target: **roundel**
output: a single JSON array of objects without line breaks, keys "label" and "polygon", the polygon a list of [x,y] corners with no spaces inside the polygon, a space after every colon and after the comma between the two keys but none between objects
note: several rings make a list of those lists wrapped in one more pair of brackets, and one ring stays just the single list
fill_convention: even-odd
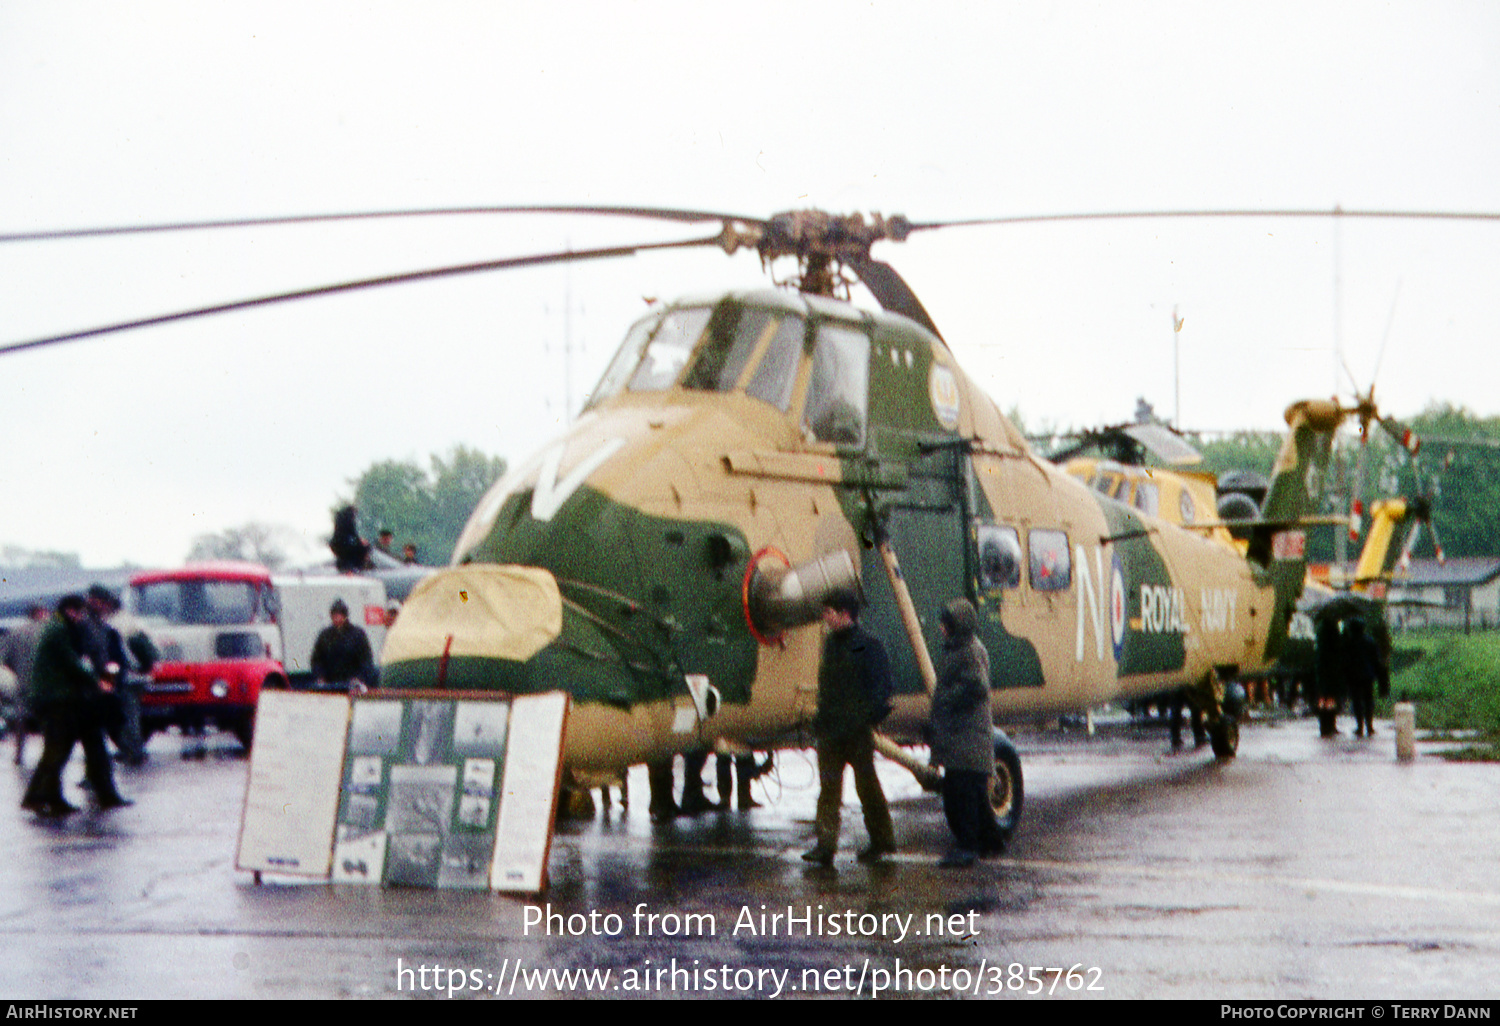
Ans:
[{"label": "roundel", "polygon": [[943,427],[949,430],[954,430],[958,427],[960,408],[959,392],[954,374],[950,369],[934,361],[929,376],[929,396],[936,418]]},{"label": "roundel", "polygon": [[1124,578],[1118,554],[1113,555],[1110,582],[1110,619],[1115,659],[1118,663],[1122,656],[1126,622],[1126,595]]}]

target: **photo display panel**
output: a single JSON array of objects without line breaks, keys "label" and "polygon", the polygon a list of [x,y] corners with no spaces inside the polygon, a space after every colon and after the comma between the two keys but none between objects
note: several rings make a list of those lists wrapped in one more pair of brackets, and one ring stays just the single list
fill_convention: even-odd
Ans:
[{"label": "photo display panel", "polygon": [[545,864],[554,820],[567,696],[561,694],[513,699],[465,693],[376,693],[355,699],[349,721],[331,873],[333,882],[425,887],[537,891],[545,885]]}]

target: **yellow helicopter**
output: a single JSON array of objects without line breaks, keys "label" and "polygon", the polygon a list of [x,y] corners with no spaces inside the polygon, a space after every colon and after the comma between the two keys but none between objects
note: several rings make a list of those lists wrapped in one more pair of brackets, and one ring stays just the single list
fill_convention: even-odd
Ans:
[{"label": "yellow helicopter", "polygon": [[[308,289],[2,346],[2,353],[200,315],[404,281],[692,246],[755,250],[763,262],[796,261],[792,287],[692,297],[659,305],[631,326],[586,409],[566,433],[509,472],[475,508],[448,566],[411,592],[382,655],[384,687],[568,692],[574,700],[563,751],[569,774],[580,786],[610,778],[624,767],[710,746],[733,752],[796,743],[815,710],[821,601],[837,588],[861,587],[869,605],[862,623],[888,647],[898,688],[883,750],[920,769],[898,746],[924,741],[940,606],[958,596],[975,602],[992,665],[992,710],[997,720],[1081,711],[1110,701],[1186,687],[1205,715],[1215,754],[1233,756],[1238,742],[1235,678],[1268,668],[1283,645],[1305,571],[1304,517],[1319,486],[1333,434],[1348,412],[1331,399],[1296,402],[1285,411],[1289,430],[1243,552],[1092,489],[1036,454],[992,400],[971,382],[910,287],[870,247],[946,224],[799,210],[761,219],[698,211],[536,207],[487,209],[611,214],[717,224],[714,235],[675,242],[537,255]],[[1008,830],[1022,807],[1021,766],[1013,745],[997,731],[994,801]],[[883,308],[867,312],[847,300],[858,280]]]}]

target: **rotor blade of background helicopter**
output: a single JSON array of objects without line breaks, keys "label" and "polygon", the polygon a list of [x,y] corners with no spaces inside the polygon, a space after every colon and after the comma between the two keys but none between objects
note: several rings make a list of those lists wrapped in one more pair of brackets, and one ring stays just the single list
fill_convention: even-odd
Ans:
[{"label": "rotor blade of background helicopter", "polygon": [[710,237],[672,242],[643,244],[588,250],[574,250],[423,270],[322,286],[218,304],[15,343],[0,345],[0,355],[150,326],[256,307],[365,289],[490,271],[512,269],[573,261],[629,256],[645,251],[722,245],[722,234]]},{"label": "rotor blade of background helicopter", "polygon": [[348,221],[476,215],[542,214],[619,216],[690,223],[713,221],[735,221],[750,225],[763,225],[763,220],[726,213],[643,207],[609,206],[472,206],[464,207],[415,209],[284,216],[52,230],[0,234],[0,243],[28,241],[41,241],[104,236]]},{"label": "rotor blade of background helicopter", "polygon": [[1451,220],[1500,221],[1500,213],[1483,212],[1348,210],[1336,207],[1328,209],[1236,210],[1107,212],[1010,216],[992,218],[912,223],[907,224],[907,232],[950,227],[1082,221],[1169,219],[1252,218],[1333,218],[1416,220]]}]

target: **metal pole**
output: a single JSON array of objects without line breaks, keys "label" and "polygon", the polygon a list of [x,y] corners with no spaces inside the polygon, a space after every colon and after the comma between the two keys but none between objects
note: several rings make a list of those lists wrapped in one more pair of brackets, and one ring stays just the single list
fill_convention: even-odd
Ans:
[{"label": "metal pole", "polygon": [[1178,308],[1175,304],[1172,313],[1173,331],[1174,365],[1174,413],[1173,426],[1180,431],[1182,424],[1180,406],[1180,373],[1179,350],[1180,332],[1184,321],[1178,317]]}]

